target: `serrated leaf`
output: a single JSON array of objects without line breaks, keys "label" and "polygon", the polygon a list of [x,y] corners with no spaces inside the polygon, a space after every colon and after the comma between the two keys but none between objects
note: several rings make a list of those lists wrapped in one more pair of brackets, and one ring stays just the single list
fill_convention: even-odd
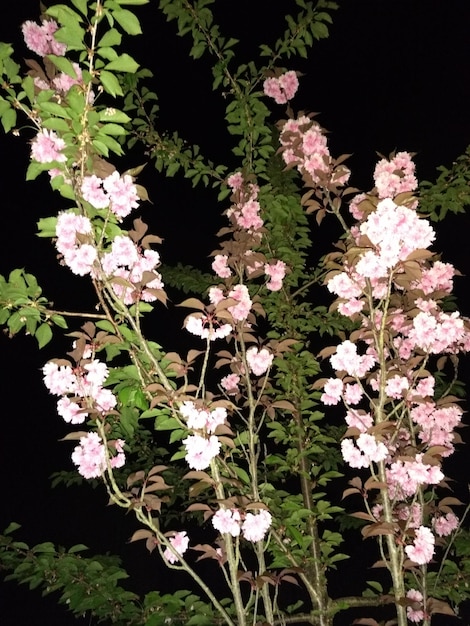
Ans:
[{"label": "serrated leaf", "polygon": [[105,67],[106,70],[111,70],[130,73],[136,73],[140,65],[129,55],[124,53],[117,58],[113,60],[108,64]]},{"label": "serrated leaf", "polygon": [[53,334],[51,328],[48,323],[43,323],[36,329],[35,336],[38,342],[39,348],[43,347],[49,343],[52,338]]},{"label": "serrated leaf", "polygon": [[142,33],[139,21],[135,14],[130,11],[126,9],[121,9],[117,10],[111,11],[113,17],[123,29],[127,33],[131,35],[137,35]]},{"label": "serrated leaf", "polygon": [[102,85],[105,91],[115,97],[118,96],[123,96],[123,92],[118,80],[114,74],[106,70],[101,70],[99,77]]}]

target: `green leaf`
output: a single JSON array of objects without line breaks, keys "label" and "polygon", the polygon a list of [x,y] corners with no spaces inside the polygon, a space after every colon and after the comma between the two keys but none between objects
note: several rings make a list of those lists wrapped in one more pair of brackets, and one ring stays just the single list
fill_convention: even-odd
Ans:
[{"label": "green leaf", "polygon": [[113,108],[109,108],[102,110],[99,114],[99,122],[112,122],[120,124],[124,124],[130,122],[131,118],[125,113],[121,111],[117,110]]},{"label": "green leaf", "polygon": [[67,119],[71,119],[70,114],[64,106],[54,102],[45,102],[41,104],[41,110],[52,115],[62,118]]},{"label": "green leaf", "polygon": [[64,26],[55,32],[54,35],[55,39],[60,42],[66,44],[68,50],[86,50],[87,48],[84,42],[85,30],[75,23],[70,26]]},{"label": "green leaf", "polygon": [[35,333],[36,338],[38,342],[39,348],[44,347],[48,343],[49,343],[52,338],[53,334],[51,328],[48,323],[42,323],[37,329]]},{"label": "green leaf", "polygon": [[115,97],[118,96],[123,96],[123,92],[118,80],[114,74],[106,70],[102,70],[99,75],[101,83],[105,91]]},{"label": "green leaf", "polygon": [[42,123],[42,127],[45,128],[61,132],[69,132],[70,128],[66,121],[63,119],[52,117],[48,119],[45,119]]},{"label": "green leaf", "polygon": [[105,66],[106,71],[112,70],[124,72],[133,73],[137,72],[139,66],[137,62],[129,55],[124,53],[114,60]]},{"label": "green leaf", "polygon": [[67,323],[65,319],[62,315],[54,314],[56,315],[51,316],[51,321],[56,325],[60,327],[60,328],[67,329],[68,327]]},{"label": "green leaf", "polygon": [[16,111],[11,108],[3,113],[1,117],[1,122],[4,129],[5,133],[7,133],[16,125],[17,115]]},{"label": "green leaf", "polygon": [[117,29],[112,28],[105,33],[101,39],[98,44],[98,49],[104,47],[111,47],[118,46],[121,44],[122,36]]},{"label": "green leaf", "polygon": [[155,429],[160,431],[163,430],[172,430],[180,428],[180,424],[175,418],[171,417],[165,417],[161,419],[157,418],[155,424]]},{"label": "green leaf", "polygon": [[100,129],[100,134],[103,133],[107,135],[112,135],[117,136],[126,134],[126,130],[121,126],[117,124],[112,123],[108,123],[103,125]]},{"label": "green leaf", "polygon": [[142,33],[139,21],[135,15],[130,11],[126,9],[121,9],[119,10],[115,10],[111,12],[113,17],[123,29],[127,33],[131,35],[137,35]]},{"label": "green leaf", "polygon": [[56,233],[57,217],[53,215],[52,217],[42,218],[37,222],[38,234],[39,237],[55,237]]},{"label": "green leaf", "polygon": [[10,534],[15,531],[22,527],[21,526],[21,525],[15,522],[11,522],[8,526],[3,532],[6,535]]},{"label": "green leaf", "polygon": [[61,71],[74,79],[77,79],[77,75],[75,70],[70,60],[65,57],[52,54],[50,54],[46,57]]},{"label": "green leaf", "polygon": [[85,16],[87,16],[87,0],[71,0],[72,4]]},{"label": "green leaf", "polygon": [[86,545],[82,544],[79,544],[72,546],[68,551],[69,554],[73,554],[78,552],[85,551],[89,549]]}]

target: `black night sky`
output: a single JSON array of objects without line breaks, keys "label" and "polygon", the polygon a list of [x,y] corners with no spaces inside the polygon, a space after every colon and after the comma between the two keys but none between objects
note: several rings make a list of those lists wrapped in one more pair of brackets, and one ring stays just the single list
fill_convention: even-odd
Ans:
[{"label": "black night sky", "polygon": [[[462,0],[341,0],[328,39],[316,43],[308,61],[292,61],[291,67],[304,73],[294,107],[319,113],[318,121],[329,131],[331,154],[351,153],[352,184],[366,190],[372,187],[372,173],[378,155],[401,149],[415,152],[419,179],[433,179],[437,165],[448,165],[470,145],[470,1]],[[0,335],[2,361],[0,385],[2,432],[0,439],[0,467],[3,497],[0,507],[0,530],[13,520],[23,525],[17,536],[31,543],[49,540],[68,546],[83,542],[97,552],[119,551],[136,580],[136,589],[146,591],[161,583],[154,559],[138,544],[126,544],[136,525],[132,518],[106,506],[106,494],[88,489],[50,489],[50,473],[70,466],[71,444],[57,441],[68,431],[55,412],[55,402],[43,386],[40,368],[50,358],[63,355],[69,348],[68,339],[59,339],[38,353],[34,339],[22,336],[10,340]],[[237,165],[227,148],[223,117],[224,100],[211,92],[211,75],[206,63],[188,59],[189,43],[174,36],[175,24],[166,22],[158,11],[158,1],[151,0],[148,6],[136,8],[144,28],[144,37],[130,41],[132,55],[155,73],[155,87],[160,99],[162,126],[177,130],[212,160]],[[34,182],[24,183],[32,131],[24,129],[21,138],[0,134],[2,219],[0,234],[0,274],[6,274],[15,267],[24,267],[36,275],[46,294],[59,308],[72,306],[78,297],[86,310],[91,298],[85,279],[75,279],[66,269],[57,267],[51,243],[34,237],[36,220],[64,208],[63,199],[49,191],[45,175]],[[207,268],[207,256],[215,246],[215,232],[221,225],[215,194],[204,190],[193,191],[189,182],[179,179],[166,180],[149,165],[143,177],[153,203],[144,209],[158,235],[166,239],[161,251],[164,262],[182,261]],[[284,28],[283,13],[296,11],[292,0],[217,0],[214,10],[225,34],[240,39],[240,62],[256,54],[258,43],[271,43]],[[10,583],[0,583],[0,623],[4,626],[60,626],[90,622],[76,621],[50,599],[41,599],[39,592],[31,593]],[[439,226],[435,248],[443,251],[443,260],[454,263],[464,276],[457,281],[456,290],[463,314],[470,315],[470,299],[468,295],[470,215],[452,216]],[[27,19],[37,20],[40,4],[34,0],[7,2],[0,21],[0,40],[17,44],[17,60],[30,55],[21,43],[20,24]],[[324,231],[316,230],[319,247],[326,252],[329,242]],[[284,113],[281,107],[273,106],[273,121]],[[463,483],[470,478],[468,467],[461,467]],[[468,380],[470,369],[467,363],[462,375]],[[159,341],[171,340],[162,329]]]}]

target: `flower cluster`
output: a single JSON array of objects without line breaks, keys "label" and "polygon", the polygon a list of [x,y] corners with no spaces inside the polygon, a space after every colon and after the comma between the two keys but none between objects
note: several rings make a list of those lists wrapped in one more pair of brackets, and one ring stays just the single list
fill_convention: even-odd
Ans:
[{"label": "flower cluster", "polygon": [[53,130],[41,129],[31,143],[31,158],[40,163],[50,163],[54,162],[61,163],[67,161],[65,154],[62,152],[66,146],[65,141],[56,134]]},{"label": "flower cluster", "polygon": [[180,407],[180,413],[185,420],[188,429],[197,432],[185,438],[182,442],[186,450],[185,458],[190,468],[197,470],[203,470],[207,468],[212,460],[219,454],[221,446],[218,437],[214,434],[218,427],[226,423],[227,417],[227,410],[223,407],[217,407],[210,411],[206,408],[198,408],[193,401],[184,401]]},{"label": "flower cluster", "polygon": [[327,140],[319,124],[306,116],[302,116],[296,119],[289,119],[281,125],[280,139],[283,160],[288,165],[295,165],[308,182],[315,185],[328,180],[337,185],[344,185],[349,178],[350,171],[342,165],[334,169],[332,159],[327,144]]},{"label": "flower cluster", "polygon": [[116,295],[127,305],[132,304],[139,300],[151,302],[156,300],[155,290],[163,289],[162,277],[155,269],[160,263],[160,256],[157,251],[150,249],[140,250],[129,236],[119,235],[113,239],[110,250],[101,257],[101,267],[104,274],[111,279],[112,287]]},{"label": "flower cluster", "polygon": [[231,324],[226,323],[222,323],[213,315],[196,314],[188,315],[184,323],[185,328],[191,333],[202,338],[212,341],[226,337],[233,331]]},{"label": "flower cluster", "polygon": [[261,208],[258,198],[259,188],[255,183],[245,183],[240,173],[238,173],[229,177],[227,181],[232,190],[234,197],[234,203],[227,212],[227,216],[233,220],[239,228],[248,231],[259,231],[264,223],[260,216]]},{"label": "flower cluster", "polygon": [[115,396],[110,390],[102,387],[108,376],[108,369],[105,363],[92,359],[73,369],[70,364],[60,365],[53,361],[48,362],[43,368],[44,382],[50,393],[61,397],[58,402],[57,407],[58,412],[66,422],[74,424],[83,423],[91,412],[97,412],[101,414],[105,414],[113,410],[117,403]]},{"label": "flower cluster", "polygon": [[22,24],[22,31],[26,46],[39,56],[43,57],[49,54],[53,54],[59,56],[63,56],[67,49],[66,45],[57,41],[53,35],[59,29],[57,22],[51,20],[44,20],[41,25],[29,20]]},{"label": "flower cluster", "polygon": [[93,244],[93,230],[91,222],[88,217],[79,215],[71,211],[59,214],[56,226],[56,247],[59,253],[62,255],[63,261],[71,270],[74,273],[81,276],[92,273],[96,261],[98,256],[96,248]]},{"label": "flower cluster", "polygon": [[104,179],[94,175],[84,177],[81,186],[82,197],[94,207],[100,209],[108,208],[118,217],[123,218],[127,216],[133,209],[138,207],[138,197],[137,190],[133,182],[132,177],[128,175],[120,176],[119,172],[115,171]]},{"label": "flower cluster", "polygon": [[405,547],[405,552],[410,559],[412,561],[418,565],[423,565],[430,562],[434,553],[435,540],[431,530],[424,526],[420,526],[415,532],[415,536],[413,542]]},{"label": "flower cluster", "polygon": [[278,77],[270,77],[266,79],[263,84],[263,88],[265,95],[274,99],[277,104],[285,104],[294,97],[299,87],[299,83],[297,75],[295,71],[288,71]]},{"label": "flower cluster", "polygon": [[[442,482],[444,477],[440,464],[441,458],[449,455],[454,449],[454,432],[462,417],[461,409],[449,400],[433,401],[435,380],[427,371],[428,362],[432,355],[453,354],[470,349],[470,334],[467,321],[456,312],[444,312],[439,301],[452,290],[455,271],[451,265],[434,259],[428,250],[436,236],[428,220],[418,217],[415,199],[405,197],[405,205],[398,204],[397,194],[412,191],[416,186],[413,163],[408,153],[399,153],[390,162],[381,160],[375,171],[376,196],[361,194],[350,205],[351,213],[360,222],[352,228],[344,256],[343,270],[339,272],[336,258],[326,282],[329,291],[338,296],[336,304],[340,313],[362,322],[352,341],[347,339],[337,346],[329,361],[337,376],[323,381],[322,402],[327,405],[345,404],[348,435],[341,443],[342,458],[353,468],[366,468],[375,463],[383,463],[393,519],[406,521],[407,529],[414,529],[411,536],[404,531],[401,541],[408,558],[418,565],[428,563],[434,554],[434,534],[424,522],[430,521],[436,534],[450,533],[458,524],[458,518],[452,513],[425,519],[430,514],[412,501],[418,492]],[[380,507],[375,509],[379,519],[383,520]],[[431,447],[434,451],[432,456],[425,455]],[[396,437],[390,434],[397,427]]]},{"label": "flower cluster", "polygon": [[[169,541],[174,550],[181,556],[187,551],[189,544],[189,539],[185,530],[180,532],[176,532],[173,536],[169,538]],[[168,563],[173,564],[179,561],[178,557],[170,548],[166,548],[163,553],[164,558],[166,559]]]},{"label": "flower cluster", "polygon": [[400,152],[390,159],[382,159],[376,166],[374,173],[374,180],[379,198],[391,198],[401,193],[413,191],[417,188],[418,183],[415,174],[415,165],[410,154],[406,152]]},{"label": "flower cluster", "polygon": [[257,376],[263,375],[271,366],[274,356],[269,350],[265,348],[259,349],[255,347],[250,347],[246,353],[246,359],[251,372]]},{"label": "flower cluster", "polygon": [[229,534],[234,537],[238,537],[241,533],[243,537],[249,541],[254,542],[260,541],[264,538],[272,523],[272,516],[267,510],[261,509],[257,515],[249,512],[243,515],[238,509],[220,509],[212,516],[212,523],[215,529],[224,534]]},{"label": "flower cluster", "polygon": [[[72,461],[78,467],[78,471],[85,479],[98,478],[103,474],[107,466],[107,462],[106,458],[107,454],[106,450],[101,438],[96,432],[90,432],[85,436],[81,437],[78,446],[76,446],[72,454]],[[109,445],[113,447],[116,453],[109,457],[109,463],[112,469],[124,466],[125,460],[125,454],[123,450],[124,441],[119,439],[113,442],[109,442]]]}]

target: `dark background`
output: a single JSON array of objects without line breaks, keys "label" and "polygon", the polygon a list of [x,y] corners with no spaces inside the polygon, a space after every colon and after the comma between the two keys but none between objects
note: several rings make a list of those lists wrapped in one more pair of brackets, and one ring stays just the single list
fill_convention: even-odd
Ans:
[{"label": "dark background", "polygon": [[[431,180],[439,164],[449,165],[470,143],[469,88],[470,78],[470,1],[458,0],[343,0],[334,18],[329,39],[316,43],[308,61],[293,60],[290,68],[305,72],[294,108],[320,112],[319,122],[330,131],[331,154],[351,153],[352,183],[363,189],[372,188],[372,174],[378,153],[387,154],[396,149],[415,151],[419,178]],[[12,340],[0,336],[1,363],[2,433],[0,437],[0,472],[3,496],[0,506],[0,529],[13,520],[23,524],[18,536],[31,543],[49,540],[68,546],[83,542],[97,552],[119,551],[134,578],[136,589],[145,591],[161,584],[171,590],[171,584],[141,544],[126,544],[135,527],[133,519],[107,506],[104,493],[87,489],[50,489],[50,473],[70,466],[71,444],[58,442],[68,429],[55,413],[55,402],[43,386],[40,368],[50,357],[61,356],[69,347],[68,341],[59,340],[38,353],[33,339],[21,335]],[[174,37],[175,25],[166,23],[153,0],[149,6],[136,8],[146,32],[142,38],[129,41],[137,61],[153,70],[161,108],[161,128],[177,129],[190,141],[198,144],[211,160],[237,165],[228,151],[230,143],[223,121],[224,102],[220,95],[211,93],[211,75],[206,63],[188,59],[189,41]],[[0,233],[0,274],[22,266],[34,273],[58,308],[74,307],[78,297],[84,311],[92,305],[87,284],[56,265],[52,245],[34,237],[36,220],[68,206],[59,196],[48,190],[46,176],[31,183],[23,182],[29,154],[28,141],[35,133],[24,127],[21,138],[0,135],[2,219]],[[166,239],[161,251],[165,263],[180,261],[207,268],[207,254],[216,246],[215,232],[222,223],[212,191],[192,190],[187,180],[166,180],[149,166],[142,177],[154,204],[143,209],[158,234]],[[239,62],[254,57],[259,43],[272,43],[284,28],[283,13],[295,11],[294,1],[219,0],[214,10],[222,25],[222,33],[241,39]],[[78,623],[53,601],[6,582],[0,586],[0,624],[4,626],[61,626]],[[443,250],[443,260],[454,263],[465,276],[457,281],[456,290],[463,314],[470,314],[467,275],[470,269],[469,242],[469,216],[451,216],[439,226],[435,249]],[[21,43],[19,25],[26,19],[37,20],[39,3],[34,0],[20,0],[9,4],[0,21],[0,40],[17,43],[17,58],[32,56]],[[319,249],[329,249],[329,230],[315,230]],[[463,485],[469,480],[468,465],[461,462],[453,468]],[[165,336],[165,323],[158,322],[161,341],[174,348],[172,335]],[[273,104],[273,121],[284,112]],[[462,376],[467,381],[470,369],[465,363]],[[360,546],[367,556],[367,543]]]}]

